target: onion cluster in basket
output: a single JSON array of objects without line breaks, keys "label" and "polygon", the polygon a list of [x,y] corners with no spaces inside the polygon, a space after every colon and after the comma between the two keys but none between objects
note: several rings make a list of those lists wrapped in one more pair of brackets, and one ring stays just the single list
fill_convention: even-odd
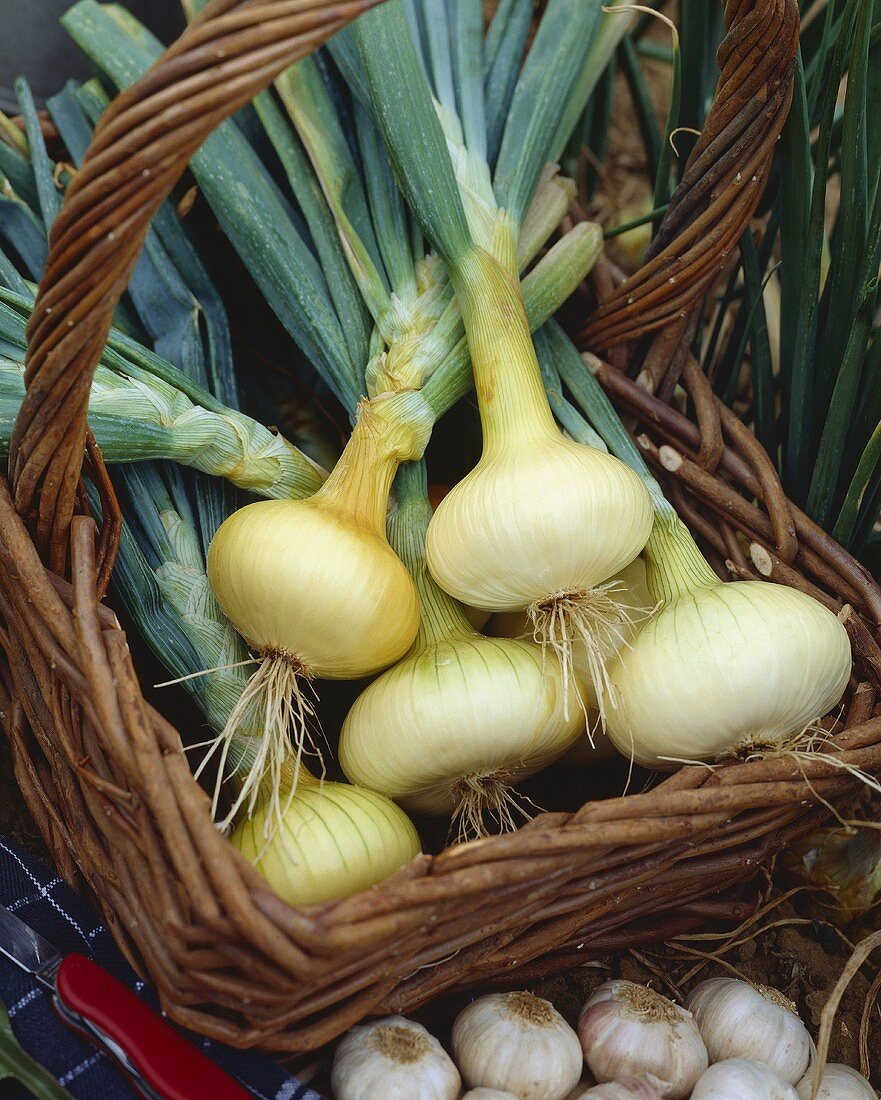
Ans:
[{"label": "onion cluster in basket", "polygon": [[[215,768],[213,809],[219,824],[287,902],[303,904],[340,898],[379,882],[420,852],[420,839],[406,812],[447,817],[458,839],[515,826],[526,811],[515,785],[578,746],[582,759],[597,760],[605,738],[625,757],[657,770],[738,753],[809,752],[819,735],[812,725],[841,699],[852,668],[847,632],[832,612],[802,592],[771,583],[723,582],[709,566],[574,346],[552,315],[590,271],[603,246],[599,227],[583,221],[561,232],[576,188],[555,166],[628,23],[593,0],[550,0],[530,41],[532,3],[503,3],[485,35],[480,2],[399,4],[392,0],[334,37],[327,51],[288,68],[243,117],[223,123],[191,161],[195,182],[257,286],[306,357],[309,386],[344,409],[352,429],[329,474],[302,451],[238,410],[239,387],[274,420],[281,410],[246,372],[234,373],[226,314],[175,207],[161,208],[93,387],[91,421],[108,460],[133,464],[115,474],[127,518],[114,582],[123,603],[161,659],[192,693],[212,729],[200,769]],[[147,71],[162,47],[132,20],[84,0],[63,21],[109,82],[122,88]],[[433,511],[428,498],[429,442],[436,422],[466,397],[474,384],[483,448],[471,470],[465,447],[444,456],[461,477]],[[349,783],[325,780],[315,681],[369,678],[342,725],[338,756]],[[66,89],[49,107],[75,161],[104,103],[101,84]],[[29,282],[1,255],[0,349],[18,359],[31,300]],[[28,133],[37,195],[66,180],[33,129]],[[0,363],[0,393],[21,394],[20,369]],[[167,324],[154,314],[162,286],[175,290]],[[26,257],[34,226],[25,218],[16,251]],[[47,234],[54,214],[44,203],[38,229]]]},{"label": "onion cluster in basket", "polygon": [[810,1100],[816,1081],[820,1100],[878,1100],[868,1080],[845,1065],[816,1065],[811,1037],[790,1002],[776,990],[729,978],[714,978],[694,987],[683,1007],[647,987],[618,979],[604,983],[586,1000],[574,1031],[549,1002],[526,991],[485,995],[467,1006],[454,1020],[451,1039],[452,1058],[422,1024],[395,1016],[356,1027],[337,1045],[331,1082],[335,1100],[410,1100],[563,1100]]}]

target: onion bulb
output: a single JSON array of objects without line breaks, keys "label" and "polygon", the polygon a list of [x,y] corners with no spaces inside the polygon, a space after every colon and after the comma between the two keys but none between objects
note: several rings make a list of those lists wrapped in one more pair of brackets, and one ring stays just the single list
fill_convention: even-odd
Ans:
[{"label": "onion bulb", "polygon": [[[257,702],[264,708],[266,737],[285,742],[290,735],[299,754],[309,744],[308,727],[314,712],[304,683],[316,678],[351,679],[377,672],[399,658],[413,642],[418,626],[418,601],[414,583],[386,540],[385,521],[390,484],[400,461],[420,455],[432,421],[418,393],[401,393],[362,402],[352,435],[330,477],[310,499],[263,501],[244,507],[225,520],[214,537],[207,558],[208,578],[219,605],[261,661],[221,736],[229,740],[243,715]],[[258,772],[246,779],[246,785],[260,784]]]},{"label": "onion bulb", "polygon": [[620,752],[651,768],[670,767],[684,760],[709,760],[740,751],[784,748],[840,700],[850,676],[851,652],[846,629],[833,613],[806,594],[778,584],[746,581],[722,583],[709,566],[685,527],[669,505],[659,512],[645,552],[649,590],[660,608],[652,618],[642,622],[629,648],[622,649],[607,667],[614,705],[607,708],[607,732]]},{"label": "onion bulb", "polygon": [[651,501],[642,480],[621,461],[604,452],[565,438],[555,423],[548,404],[518,287],[499,262],[481,248],[472,250],[451,274],[461,306],[471,355],[483,431],[483,451],[477,466],[445,496],[432,520],[426,542],[426,559],[436,582],[463,604],[496,612],[528,609],[539,638],[562,657],[564,680],[571,676],[573,639],[588,650],[594,690],[601,696],[604,684],[602,640],[622,619],[615,592],[601,586],[639,554],[651,531]]},{"label": "onion bulb", "polygon": [[514,813],[523,812],[511,791],[513,784],[550,763],[576,740],[585,723],[576,681],[568,684],[568,707],[564,707],[564,683],[559,661],[531,641],[485,638],[471,628],[460,605],[437,587],[424,564],[424,534],[431,512],[424,490],[423,466],[403,469],[398,488],[398,506],[388,522],[393,542],[413,573],[419,593],[422,623],[415,643],[405,658],[370,684],[354,703],[340,735],[339,760],[351,782],[381,792],[415,812],[436,815],[454,814],[462,836],[485,832],[484,811],[503,828],[515,828]]},{"label": "onion bulb", "polygon": [[293,907],[343,898],[375,885],[420,853],[420,840],[413,824],[396,804],[374,792],[342,783],[318,780],[301,767],[296,791],[290,799],[282,798],[280,826],[272,829],[276,811],[273,795],[269,790],[259,797],[251,814],[241,820],[230,837],[231,843],[257,867],[280,898]]}]

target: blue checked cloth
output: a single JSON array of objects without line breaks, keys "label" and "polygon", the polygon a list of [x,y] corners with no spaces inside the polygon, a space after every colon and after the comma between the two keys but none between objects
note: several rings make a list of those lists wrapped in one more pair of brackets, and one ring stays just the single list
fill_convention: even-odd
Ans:
[{"label": "blue checked cloth", "polygon": [[[76,951],[92,958],[156,1007],[156,996],[131,970],[93,909],[58,876],[5,838],[0,837],[0,901],[65,953]],[[17,966],[0,955],[0,998],[7,1006],[14,1031],[23,1048],[54,1074],[77,1100],[136,1100],[135,1092],[107,1057],[62,1025],[53,1010],[48,992]],[[281,1067],[263,1055],[236,1050],[188,1033],[188,1039],[202,1045],[204,1050],[259,1100],[322,1100],[318,1093],[294,1079]],[[1,1081],[0,1092],[5,1100],[24,1100],[30,1093],[9,1081]]]}]

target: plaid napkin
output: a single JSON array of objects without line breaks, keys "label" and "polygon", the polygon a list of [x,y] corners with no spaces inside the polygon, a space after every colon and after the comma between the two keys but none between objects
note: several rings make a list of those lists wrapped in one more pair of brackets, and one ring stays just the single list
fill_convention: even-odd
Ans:
[{"label": "plaid napkin", "polygon": [[[0,837],[0,901],[64,952],[77,951],[92,958],[156,1007],[155,994],[133,973],[94,911],[58,876],[7,839]],[[135,1092],[110,1060],[59,1022],[47,991],[16,965],[0,956],[0,998],[7,1006],[14,1031],[23,1048],[52,1072],[77,1100],[136,1100]],[[202,1048],[218,1063],[240,1081],[259,1100],[322,1100],[318,1093],[294,1079],[281,1067],[263,1055],[241,1051],[188,1033],[187,1037]],[[0,1083],[3,1098],[28,1098],[28,1091],[7,1081]]]}]

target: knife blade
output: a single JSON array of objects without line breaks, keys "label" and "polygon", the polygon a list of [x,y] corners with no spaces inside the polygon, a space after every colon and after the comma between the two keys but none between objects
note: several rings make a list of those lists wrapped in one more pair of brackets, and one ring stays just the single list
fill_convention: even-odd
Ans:
[{"label": "knife blade", "polygon": [[128,988],[100,966],[79,953],[65,955],[18,916],[0,904],[0,953],[34,976],[52,994],[54,1007],[62,1021],[112,1057],[145,1100],[203,1100],[208,1095],[214,1100],[248,1100],[250,1094],[201,1051],[191,1044]]}]

